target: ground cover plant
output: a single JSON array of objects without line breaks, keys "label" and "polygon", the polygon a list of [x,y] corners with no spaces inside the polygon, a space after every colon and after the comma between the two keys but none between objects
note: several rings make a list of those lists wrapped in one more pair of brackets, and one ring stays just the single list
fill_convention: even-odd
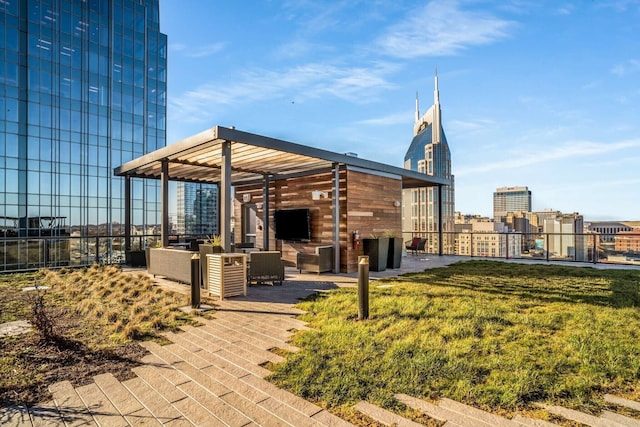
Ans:
[{"label": "ground cover plant", "polygon": [[[94,266],[83,269],[43,270],[39,272],[5,275],[0,275],[0,323],[19,320],[26,320],[43,326],[25,335],[0,338],[0,402],[31,405],[49,399],[47,386],[58,381],[69,380],[76,386],[90,382],[93,376],[108,371],[120,379],[130,378],[132,367],[137,366],[146,352],[136,341],[147,339],[162,340],[160,333],[165,330],[175,330],[181,324],[196,323],[197,319],[177,309],[190,303],[188,296],[167,291],[155,285],[149,277],[141,273],[124,273],[118,266]],[[39,286],[39,291],[22,292],[23,287]],[[52,327],[49,336],[42,331],[48,326]],[[34,317],[34,307],[38,309]]]},{"label": "ground cover plant", "polygon": [[602,270],[586,267],[567,267],[555,265],[530,265],[484,261],[472,261],[404,276],[398,280],[371,282],[370,320],[357,321],[357,289],[343,289],[314,296],[298,306],[308,313],[302,316],[312,329],[295,335],[294,342],[302,351],[287,355],[285,362],[273,367],[272,381],[349,419],[356,419],[351,406],[362,399],[402,413],[403,407],[392,398],[396,392],[434,400],[445,397],[508,416],[516,412],[534,413],[533,403],[541,401],[593,412],[605,407],[602,395],[611,393],[639,400],[640,393],[640,270]]}]

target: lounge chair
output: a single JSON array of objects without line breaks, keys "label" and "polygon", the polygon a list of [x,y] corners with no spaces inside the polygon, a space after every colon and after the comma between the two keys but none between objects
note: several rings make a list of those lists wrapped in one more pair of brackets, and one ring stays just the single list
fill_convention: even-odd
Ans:
[{"label": "lounge chair", "polygon": [[250,284],[263,284],[270,281],[272,285],[282,285],[282,281],[284,281],[284,264],[279,251],[256,251],[249,254],[249,261],[247,281]]},{"label": "lounge chair", "polygon": [[315,247],[315,253],[305,253],[299,252],[297,253],[296,266],[299,271],[314,272],[318,274],[325,272],[333,271],[333,247],[329,246]]},{"label": "lounge chair", "polygon": [[410,250],[415,254],[421,251],[424,252],[425,250],[426,239],[418,237],[413,237],[411,241],[409,241],[405,242],[405,246],[408,252]]}]

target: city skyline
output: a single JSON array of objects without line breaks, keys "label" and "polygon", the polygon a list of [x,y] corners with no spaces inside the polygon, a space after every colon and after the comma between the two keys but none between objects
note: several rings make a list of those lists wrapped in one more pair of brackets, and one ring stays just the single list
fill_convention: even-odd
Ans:
[{"label": "city skyline", "polygon": [[491,215],[493,190],[506,186],[528,186],[533,195],[533,210],[552,209],[583,214],[586,220],[632,220],[640,215],[640,203],[629,195],[640,182],[633,167],[640,158],[640,125],[636,119],[640,114],[640,60],[635,45],[640,33],[640,3],[636,1],[594,2],[455,2],[354,2],[331,4],[308,2],[262,3],[236,5],[190,0],[188,7],[176,0],[160,1],[162,29],[169,36],[169,52],[167,141],[168,145],[219,123],[339,152],[356,152],[361,157],[400,166],[410,141],[416,89],[422,99],[430,99],[434,69],[439,71],[443,123],[452,153],[452,171],[456,178],[456,211]]}]

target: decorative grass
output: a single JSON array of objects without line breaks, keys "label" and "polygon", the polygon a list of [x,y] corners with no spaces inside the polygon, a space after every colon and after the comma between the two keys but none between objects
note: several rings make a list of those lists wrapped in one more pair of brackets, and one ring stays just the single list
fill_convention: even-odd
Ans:
[{"label": "decorative grass", "polygon": [[49,288],[40,290],[46,319],[51,321],[53,332],[50,338],[41,339],[36,332],[16,336],[0,338],[0,397],[0,401],[16,404],[31,404],[51,399],[46,386],[62,380],[69,380],[75,385],[87,384],[97,374],[109,372],[124,381],[146,351],[134,341],[149,339],[162,342],[161,331],[176,330],[181,324],[198,324],[198,318],[177,309],[189,304],[189,297],[165,290],[153,284],[149,276],[122,272],[118,266],[94,266],[83,269],[42,270],[36,273],[0,275],[0,322],[23,320],[33,321],[34,291],[23,292],[22,288],[37,285]]},{"label": "decorative grass", "polygon": [[193,322],[194,318],[177,309],[190,303],[188,296],[164,290],[154,284],[149,277],[141,273],[135,275],[123,273],[118,266],[101,266],[96,264],[89,268],[77,270],[44,270],[40,272],[41,282],[51,287],[51,297],[59,304],[66,306],[98,326],[113,342],[120,343],[151,338],[158,338],[158,333],[164,330],[177,330],[179,325]]},{"label": "decorative grass", "polygon": [[352,414],[351,406],[362,399],[390,409],[400,407],[393,397],[396,392],[431,399],[446,397],[505,415],[532,410],[532,402],[543,401],[588,411],[597,411],[605,405],[601,396],[610,393],[639,399],[640,393],[640,270],[600,270],[587,267],[568,267],[548,265],[530,265],[484,261],[472,261],[404,276],[400,281],[370,282],[370,320],[357,321],[357,290],[352,288],[318,295],[298,305],[312,330],[297,333],[293,343],[301,348],[300,352],[288,354],[284,362],[273,367],[276,372],[269,378],[278,385],[343,415]]}]

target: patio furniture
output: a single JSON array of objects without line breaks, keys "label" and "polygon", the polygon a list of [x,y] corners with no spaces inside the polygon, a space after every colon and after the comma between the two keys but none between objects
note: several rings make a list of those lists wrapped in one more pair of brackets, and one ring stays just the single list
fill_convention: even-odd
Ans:
[{"label": "patio furniture", "polygon": [[296,267],[300,272],[305,271],[318,273],[330,271],[333,271],[333,246],[317,246],[314,254],[297,252]]},{"label": "patio furniture", "polygon": [[405,246],[408,251],[410,250],[415,254],[420,251],[424,252],[425,250],[426,239],[418,237],[413,237],[411,241],[409,241],[405,242]]},{"label": "patio furniture", "polygon": [[177,281],[185,283],[191,283],[191,258],[194,254],[194,252],[179,249],[161,248],[149,248],[149,264],[146,268],[150,274],[162,276]]},{"label": "patio furniture", "polygon": [[222,253],[220,254],[210,254],[206,255],[209,275],[209,291],[210,295],[219,296],[221,300],[227,297],[236,296],[246,296],[247,270],[246,256],[244,254],[232,253]]},{"label": "patio furniture", "polygon": [[263,284],[270,281],[272,285],[282,285],[282,281],[284,280],[284,262],[281,258],[281,253],[278,251],[254,251],[249,253],[248,278],[248,283]]}]

